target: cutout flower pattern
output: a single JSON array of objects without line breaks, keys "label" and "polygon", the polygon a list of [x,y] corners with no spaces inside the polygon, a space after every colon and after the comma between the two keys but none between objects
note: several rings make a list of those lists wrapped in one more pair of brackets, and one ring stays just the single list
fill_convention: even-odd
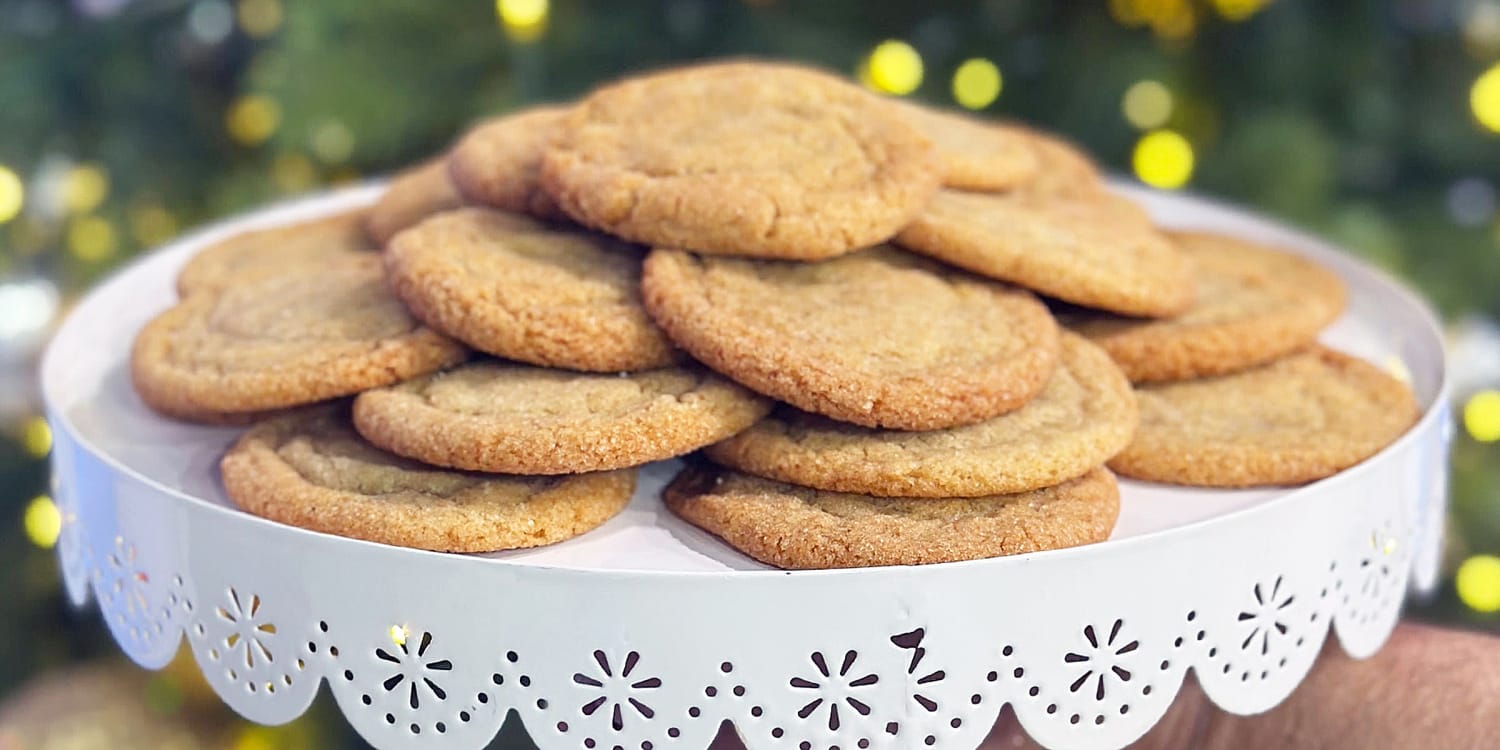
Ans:
[{"label": "cutout flower pattern", "polygon": [[813,652],[810,658],[818,673],[812,680],[796,676],[790,680],[791,687],[803,690],[815,690],[820,692],[797,711],[798,718],[807,719],[826,704],[828,717],[827,726],[830,731],[837,731],[840,725],[839,706],[844,705],[864,716],[871,714],[871,707],[853,694],[859,689],[876,684],[878,680],[877,674],[871,673],[860,676],[850,676],[857,659],[857,652],[849,649],[843,657],[837,669],[832,670],[822,652]]},{"label": "cutout flower pattern", "polygon": [[655,711],[645,700],[645,695],[631,695],[639,691],[659,689],[663,683],[660,678],[654,676],[643,678],[631,677],[640,661],[639,652],[628,651],[622,663],[616,665],[618,674],[603,651],[595,650],[592,654],[600,672],[598,676],[578,672],[573,675],[573,683],[598,689],[602,694],[586,702],[580,709],[587,716],[592,716],[602,709],[607,709],[611,727],[616,732],[624,730],[627,706],[644,720],[655,718]]},{"label": "cutout flower pattern", "polygon": [[1130,681],[1134,674],[1123,665],[1129,661],[1126,657],[1139,649],[1139,641],[1133,639],[1126,643],[1120,634],[1124,620],[1116,619],[1105,638],[1101,640],[1092,625],[1086,626],[1083,632],[1089,647],[1081,652],[1069,652],[1064,658],[1065,663],[1082,665],[1083,671],[1070,685],[1070,691],[1076,693],[1085,688],[1092,680],[1096,686],[1094,692],[1096,700],[1103,701],[1107,691],[1107,684],[1112,677],[1122,684]]}]

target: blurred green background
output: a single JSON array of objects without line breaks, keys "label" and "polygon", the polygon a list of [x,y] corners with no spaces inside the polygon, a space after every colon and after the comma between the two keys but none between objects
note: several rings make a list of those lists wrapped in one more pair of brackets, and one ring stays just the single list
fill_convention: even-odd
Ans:
[{"label": "blurred green background", "polygon": [[[358,746],[326,703],[287,728],[253,728],[220,709],[187,663],[154,675],[120,664],[93,610],[73,611],[64,602],[52,553],[58,517],[46,494],[50,437],[32,379],[39,348],[72,299],[130,257],[206,221],[293,194],[379,175],[440,151],[468,122],[532,102],[567,99],[626,72],[717,55],[759,55],[803,60],[848,73],[885,92],[1052,127],[1089,147],[1111,169],[1159,187],[1199,191],[1250,205],[1329,238],[1418,285],[1448,320],[1458,426],[1446,586],[1434,601],[1413,606],[1415,617],[1500,632],[1500,330],[1500,222],[1496,213],[1500,145],[1500,0],[1279,0],[1094,0],[1074,2],[867,2],[852,0],[452,0],[0,0],[0,593],[0,737],[0,748],[232,747],[239,749]],[[496,746],[526,746],[512,733]]]}]

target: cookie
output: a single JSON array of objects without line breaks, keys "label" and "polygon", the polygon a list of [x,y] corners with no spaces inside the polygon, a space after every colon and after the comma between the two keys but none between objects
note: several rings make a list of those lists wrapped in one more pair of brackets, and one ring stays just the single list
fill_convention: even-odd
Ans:
[{"label": "cookie", "polygon": [[225,492],[237,506],[255,515],[310,530],[393,545],[448,552],[480,552],[539,546],[562,541],[593,529],[623,510],[634,491],[635,471],[626,470],[561,477],[490,475],[437,469],[382,452],[364,442],[348,424],[346,408],[318,407],[264,422],[245,433],[220,461]]},{"label": "cookie", "polygon": [[372,247],[361,231],[361,212],[350,212],[331,217],[298,223],[272,229],[243,232],[207,246],[194,255],[179,272],[176,287],[180,297],[186,297],[197,292],[217,290],[232,284],[303,270],[310,272],[327,264],[341,265],[349,255],[373,256]]},{"label": "cookie", "polygon": [[596,91],[566,118],[559,138],[543,157],[542,184],[568,215],[584,224],[636,242],[705,253],[806,260],[831,257],[887,240],[919,212],[939,183],[939,167],[930,142],[886,102],[839,78],[799,67],[755,62],[708,65],[633,78]]},{"label": "cookie", "polygon": [[1026,136],[1037,163],[1037,167],[1031,179],[1020,187],[1029,193],[1062,196],[1096,196],[1107,189],[1103,174],[1097,165],[1082,149],[1070,142],[1052,134],[1018,125],[1010,125],[1009,128]]},{"label": "cookie", "polygon": [[459,140],[449,158],[450,174],[460,194],[470,202],[545,218],[557,218],[563,216],[554,201],[540,187],[539,172],[543,153],[558,132],[558,128],[568,110],[564,107],[539,107],[492,119],[478,125]]},{"label": "cookie", "polygon": [[1065,316],[1064,323],[1105,348],[1133,382],[1170,381],[1225,374],[1261,364],[1306,347],[1342,312],[1345,302],[1344,287],[1336,275],[1313,262],[1292,254],[1226,236],[1201,233],[1180,233],[1172,236],[1191,262],[1196,286],[1196,303],[1180,316],[1156,320],[1133,319],[1081,311]]},{"label": "cookie", "polygon": [[440,158],[396,175],[375,205],[366,212],[363,225],[368,238],[378,246],[383,246],[398,232],[432,215],[461,207],[464,201],[449,175],[446,159]]},{"label": "cookie", "polygon": [[1128,200],[1102,192],[1073,194],[1023,190],[995,195],[944,190],[940,191],[921,214],[896,238],[899,245],[986,276],[1008,281],[1072,303],[1128,315],[1159,317],[1180,314],[1193,302],[1193,284],[1186,258],[1166,237],[1155,229],[1144,212]]},{"label": "cookie", "polygon": [[1421,415],[1408,387],[1371,364],[1316,345],[1310,349],[1257,368],[1213,378],[1143,386],[1137,390],[1141,414],[1140,425],[1131,444],[1108,464],[1120,474],[1141,479],[1189,485],[1233,487],[1298,484],[1329,476],[1370,457],[1402,435]]},{"label": "cookie", "polygon": [[419,319],[483,352],[538,365],[585,371],[618,372],[662,367],[674,361],[674,346],[647,316],[640,300],[641,250],[612,238],[573,227],[543,224],[527,217],[483,208],[466,208],[433,217],[397,235],[384,252],[387,275],[393,289]]},{"label": "cookie", "polygon": [[826,261],[802,263],[704,256],[673,250],[653,250],[646,259],[642,285],[646,308],[672,339],[701,362],[741,384],[807,411],[863,426],[911,430],[934,430],[983,421],[1020,407],[1042,389],[1057,364],[1057,325],[1040,301],[1024,290],[982,279],[884,245]]},{"label": "cookie", "polygon": [[1040,394],[1020,408],[1002,416],[972,425],[928,432],[900,432],[862,428],[784,408],[744,432],[708,448],[706,454],[715,462],[756,475],[818,489],[886,497],[973,497],[1020,492],[1055,485],[1088,472],[1119,452],[1130,441],[1137,419],[1135,399],[1128,382],[1103,351],[1074,334],[1063,333],[1057,369]]},{"label": "cookie", "polygon": [[718,536],[732,546],[761,561],[781,568],[808,569],[927,564],[1027,553],[1104,541],[1112,531],[1119,513],[1118,487],[1112,474],[1101,467],[1060,485],[1023,493],[959,499],[878,498],[808,489],[705,465],[686,468],[662,493],[668,507],[684,519]]},{"label": "cookie", "polygon": [[559,474],[622,468],[682,455],[745,429],[768,412],[771,403],[700,368],[667,368],[622,376],[575,373],[486,360],[385,388],[364,392],[356,399],[353,413],[356,427],[371,443],[389,451],[436,465],[471,470],[523,474]]},{"label": "cookie", "polygon": [[1002,124],[987,122],[966,115],[938,110],[894,99],[893,104],[934,144],[942,169],[944,186],[957,189],[979,191],[1001,191],[1016,187],[1034,178],[1039,166],[1038,155],[1026,130]]},{"label": "cookie", "polygon": [[458,344],[418,323],[385,287],[380,260],[375,254],[352,254],[310,273],[292,273],[240,282],[221,290],[195,293],[148,323],[135,339],[130,367],[136,390],[147,404],[165,414],[188,419],[207,413],[218,415],[269,410],[320,401],[394,383],[462,361],[466,351]]}]

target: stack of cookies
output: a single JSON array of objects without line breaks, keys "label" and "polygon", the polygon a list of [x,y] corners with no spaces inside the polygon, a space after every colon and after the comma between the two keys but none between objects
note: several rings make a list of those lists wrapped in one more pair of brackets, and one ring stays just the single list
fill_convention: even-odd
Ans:
[{"label": "stack of cookies", "polygon": [[1161,233],[1137,206],[1107,190],[1094,163],[1066,142],[1017,125],[991,123],[880,98],[827,74],[784,64],[713,64],[633,78],[600,89],[574,105],[531,110],[480,123],[442,157],[399,176],[370,210],[231,238],[205,249],[180,272],[180,303],[147,325],[136,340],[131,366],[137,393],[161,414],[201,422],[255,422],[220,464],[228,497],[255,514],[319,531],[440,551],[488,551],[546,544],[589,531],[621,510],[633,492],[636,466],[693,453],[662,499],[674,512],[759,560],[791,569],[947,562],[1077,545],[1107,539],[1120,509],[1115,472],[1154,481],[1227,486],[1303,483],[1369,457],[1415,422],[1418,408],[1404,385],[1367,364],[1315,345],[1319,331],[1341,313],[1344,291],[1334,275],[1294,255],[1212,235]]}]

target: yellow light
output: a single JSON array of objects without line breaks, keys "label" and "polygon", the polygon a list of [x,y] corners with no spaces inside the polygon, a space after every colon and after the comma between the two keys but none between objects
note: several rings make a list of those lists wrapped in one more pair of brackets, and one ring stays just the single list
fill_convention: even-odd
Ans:
[{"label": "yellow light", "polygon": [[275,132],[280,123],[280,107],[275,101],[262,95],[247,95],[234,100],[226,114],[226,127],[230,136],[236,141],[245,145],[257,145],[269,139]]},{"label": "yellow light", "polygon": [[117,239],[114,227],[109,221],[97,216],[86,216],[77,219],[70,223],[67,232],[67,245],[70,252],[78,259],[90,263],[102,261],[113,255],[117,248]]},{"label": "yellow light", "polygon": [[1122,112],[1128,123],[1141,130],[1149,130],[1161,127],[1166,124],[1172,114],[1174,103],[1170,90],[1161,82],[1147,79],[1136,82],[1127,89],[1122,99]]},{"label": "yellow light", "polygon": [[389,636],[392,642],[397,646],[404,646],[409,636],[409,631],[407,627],[403,625],[392,625],[389,632]]},{"label": "yellow light", "polygon": [[44,457],[49,453],[52,445],[52,434],[48,423],[45,418],[37,416],[26,420],[23,425],[21,432],[21,443],[24,450],[30,455],[36,458]]},{"label": "yellow light", "polygon": [[1463,409],[1463,420],[1466,430],[1474,440],[1484,443],[1500,441],[1500,391],[1492,390],[1484,390],[1473,395],[1466,402]]},{"label": "yellow light", "polygon": [[1186,184],[1192,176],[1195,160],[1193,149],[1183,136],[1171,130],[1155,130],[1142,136],[1135,147],[1133,157],[1133,167],[1139,179],[1151,186],[1166,189],[1176,189]]},{"label": "yellow light", "polygon": [[977,110],[987,107],[997,98],[1003,88],[1003,79],[997,66],[989,60],[981,58],[972,58],[962,63],[955,71],[952,81],[952,93],[955,100],[966,109]]},{"label": "yellow light", "polygon": [[93,164],[81,164],[69,170],[64,176],[61,183],[61,199],[65,210],[73,214],[84,214],[93,211],[105,200],[109,191],[109,178],[107,173],[101,166]]},{"label": "yellow light", "polygon": [[274,750],[277,746],[277,737],[272,729],[265,727],[247,726],[240,730],[236,735],[232,743],[232,750]]},{"label": "yellow light", "polygon": [[539,37],[545,29],[549,13],[549,0],[496,0],[496,12],[508,36],[517,42],[530,42]]},{"label": "yellow light", "polygon": [[279,0],[240,0],[237,10],[237,20],[242,30],[251,38],[264,38],[270,36],[281,26],[283,18],[283,10]]},{"label": "yellow light", "polygon": [[1470,96],[1470,103],[1474,115],[1481,125],[1493,132],[1500,132],[1500,63],[1496,63],[1477,78],[1471,89]]},{"label": "yellow light", "polygon": [[296,192],[305,190],[313,186],[317,180],[317,173],[312,163],[306,156],[296,153],[286,153],[276,156],[271,168],[272,179],[280,189],[286,192]]},{"label": "yellow light", "polygon": [[56,543],[61,530],[62,520],[59,510],[50,497],[43,495],[32,499],[25,508],[23,518],[23,528],[28,539],[37,546],[46,549],[52,548]]},{"label": "yellow light", "polygon": [[916,50],[907,43],[897,40],[888,40],[876,46],[869,56],[867,62],[870,83],[879,91],[900,96],[910,94],[922,84],[924,69],[923,62]]},{"label": "yellow light", "polygon": [[349,158],[354,148],[354,135],[345,124],[336,120],[322,122],[314,131],[311,140],[311,147],[314,153],[321,161],[331,164],[343,162]]},{"label": "yellow light", "polygon": [[1173,0],[1163,4],[1162,12],[1151,20],[1153,31],[1159,36],[1166,39],[1175,40],[1183,39],[1191,35],[1196,28],[1197,20],[1194,10],[1185,0]]},{"label": "yellow light", "polygon": [[1212,4],[1221,17],[1234,22],[1244,21],[1262,9],[1270,0],[1213,0]]},{"label": "yellow light", "polygon": [[149,247],[165,242],[177,234],[178,228],[177,220],[171,213],[161,206],[152,204],[135,207],[130,214],[130,220],[132,232],[135,238],[141,245]]},{"label": "yellow light", "polygon": [[1473,556],[1465,560],[1459,567],[1455,576],[1455,582],[1457,593],[1461,601],[1473,610],[1484,613],[1492,613],[1500,611],[1500,557],[1485,554]]},{"label": "yellow light", "polygon": [[25,192],[23,183],[15,173],[7,167],[0,165],[0,224],[4,224],[15,218],[20,212],[24,205]]}]

